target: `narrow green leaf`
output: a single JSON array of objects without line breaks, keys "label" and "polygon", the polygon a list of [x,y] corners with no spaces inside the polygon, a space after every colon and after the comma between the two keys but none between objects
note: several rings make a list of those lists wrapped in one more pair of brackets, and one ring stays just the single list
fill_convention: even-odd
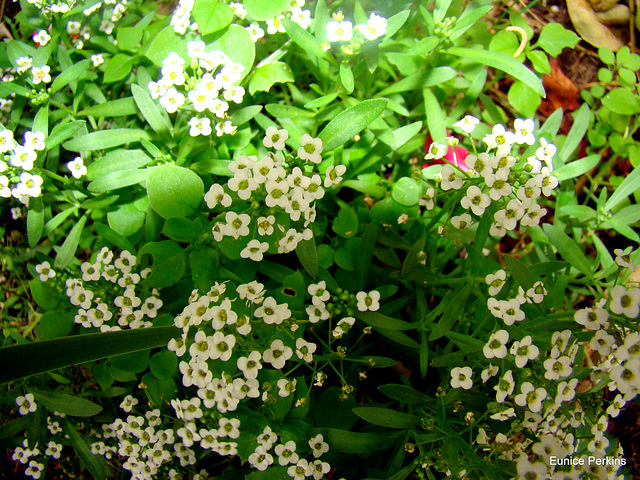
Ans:
[{"label": "narrow green leaf", "polygon": [[90,192],[101,193],[141,183],[147,179],[147,169],[127,169],[114,172],[100,177],[90,183],[87,188]]},{"label": "narrow green leaf", "polygon": [[358,319],[363,321],[369,325],[378,328],[382,328],[390,330],[412,330],[418,328],[418,324],[396,319],[377,312],[366,311],[362,312],[358,311],[353,315]]},{"label": "narrow green leaf", "polygon": [[387,449],[393,446],[395,441],[405,432],[401,431],[390,433],[364,433],[332,428],[325,428],[321,429],[314,429],[312,435],[321,432],[332,450],[348,454],[368,453]]},{"label": "narrow green leaf", "polygon": [[103,458],[92,453],[89,447],[80,434],[75,426],[72,426],[70,422],[66,419],[63,419],[64,428],[74,449],[84,465],[96,480],[106,480],[105,470],[108,468],[106,463]]},{"label": "narrow green leaf", "polygon": [[122,250],[127,250],[133,254],[137,252],[135,245],[125,237],[119,234],[106,225],[101,223],[95,223],[94,226],[100,237],[106,240]]},{"label": "narrow green leaf", "polygon": [[131,91],[136,104],[146,121],[153,130],[160,135],[166,135],[172,129],[167,116],[163,116],[161,111],[157,104],[153,101],[148,93],[142,88],[135,84],[131,84]]},{"label": "narrow green leaf", "polygon": [[513,256],[509,255],[505,255],[505,260],[508,267],[512,275],[515,280],[522,288],[526,290],[532,287],[536,280],[529,270],[526,265],[519,260]]},{"label": "narrow green leaf", "polygon": [[68,68],[63,70],[55,79],[51,85],[49,93],[52,95],[66,86],[71,82],[85,78],[87,73],[90,62],[89,58],[78,62]]},{"label": "narrow green leaf", "polygon": [[431,136],[434,141],[441,142],[446,136],[446,130],[444,116],[439,101],[431,89],[427,88],[423,88],[423,95],[425,107],[425,112],[428,129]]},{"label": "narrow green leaf", "polygon": [[114,117],[134,115],[138,112],[138,108],[133,97],[127,97],[109,101],[89,107],[79,112],[78,115],[83,116],[92,116],[99,117],[103,116],[108,117]]},{"label": "narrow green leaf", "polygon": [[430,36],[423,38],[416,43],[407,51],[406,55],[412,56],[416,56],[429,55],[435,48],[440,43],[440,39],[435,36]]},{"label": "narrow green leaf", "polygon": [[580,143],[588,129],[591,119],[591,112],[587,103],[584,103],[574,115],[574,122],[560,151],[559,155],[565,163],[573,153]]},{"label": "narrow green leaf", "polygon": [[414,404],[418,405],[427,403],[431,399],[426,395],[418,391],[411,386],[399,384],[385,384],[378,387],[379,390],[390,398],[397,400],[403,403]]},{"label": "narrow green leaf", "polygon": [[156,347],[164,347],[176,334],[176,329],[172,326],[139,329],[76,335],[67,337],[4,347],[0,347],[0,364],[13,366],[0,370],[0,383],[8,382],[62,368],[103,359],[112,356],[144,350]]},{"label": "narrow green leaf", "polygon": [[67,236],[63,244],[58,251],[56,258],[54,262],[54,267],[57,269],[62,269],[67,266],[75,254],[85,224],[87,219],[87,213],[80,218],[80,220],[73,227]]},{"label": "narrow green leaf", "polygon": [[411,91],[434,86],[441,84],[450,80],[458,75],[458,71],[451,67],[443,66],[434,68],[424,71],[419,71],[381,90],[377,95],[384,96],[407,91]]},{"label": "narrow green leaf", "polygon": [[429,341],[437,340],[449,332],[455,324],[460,318],[460,313],[465,306],[471,290],[471,284],[463,284],[454,293],[445,298],[446,304],[442,315],[439,320],[434,326],[429,336]]},{"label": "narrow green leaf", "polygon": [[303,51],[311,54],[318,58],[329,61],[335,64],[335,59],[327,54],[323,49],[320,42],[310,33],[295,22],[286,18],[282,19],[282,23],[285,28],[286,32],[294,43],[301,47]]},{"label": "narrow green leaf", "polygon": [[421,236],[411,248],[403,262],[401,273],[401,276],[404,278],[408,276],[417,266],[419,262],[419,257],[420,253],[424,251],[426,240],[426,233]]},{"label": "narrow green leaf", "polygon": [[108,152],[105,156],[96,160],[87,167],[87,173],[84,177],[90,181],[95,180],[101,177],[117,171],[135,169],[144,166],[153,161],[143,150],[136,149],[134,150],[116,150]]},{"label": "narrow green leaf", "polygon": [[50,391],[42,391],[30,389],[30,392],[33,393],[37,402],[42,404],[50,410],[73,416],[86,417],[94,416],[103,410],[103,407],[86,399],[66,394]]},{"label": "narrow green leaf", "polygon": [[374,120],[380,116],[388,101],[386,98],[377,98],[363,101],[356,105],[338,114],[322,131],[319,135],[323,142],[323,152],[329,152],[342,145],[361,131]]},{"label": "narrow green leaf", "polygon": [[371,221],[366,227],[362,235],[358,248],[359,255],[357,257],[355,261],[355,269],[358,289],[363,290],[369,277],[369,272],[371,267],[373,254],[375,246],[377,234],[377,224],[375,221]]},{"label": "narrow green leaf", "polygon": [[466,59],[475,61],[483,65],[489,66],[503,71],[511,75],[515,78],[521,81],[533,89],[536,93],[542,97],[546,96],[542,82],[534,73],[521,63],[506,54],[480,49],[453,47],[446,49],[446,53]]},{"label": "narrow green leaf", "polygon": [[355,414],[364,420],[375,425],[393,428],[410,428],[415,426],[420,423],[420,417],[413,415],[389,409],[377,407],[356,407],[352,409]]},{"label": "narrow green leaf", "polygon": [[588,172],[597,166],[601,158],[598,153],[566,164],[554,171],[554,174],[558,177],[558,181],[562,181],[580,176]]},{"label": "narrow green leaf", "polygon": [[491,4],[486,6],[475,8],[467,7],[455,23],[453,30],[449,38],[453,40],[460,37],[465,31],[477,22],[493,8]]},{"label": "narrow green leaf", "polygon": [[337,98],[338,94],[336,91],[336,93],[332,93],[315,99],[308,102],[303,107],[307,109],[312,109],[321,108],[327,105]]},{"label": "narrow green leaf", "polygon": [[48,136],[49,130],[49,103],[46,103],[38,110],[34,118],[33,123],[32,131],[36,132],[37,131],[44,133],[45,137]]},{"label": "narrow green leaf", "polygon": [[589,261],[574,240],[573,240],[556,226],[551,224],[544,224],[543,229],[552,244],[556,248],[563,258],[573,266],[586,275],[591,277],[591,267]]},{"label": "narrow green leaf", "polygon": [[444,19],[449,8],[453,0],[436,0],[435,4],[434,15],[434,20],[436,23],[440,22]]},{"label": "narrow green leaf", "polygon": [[59,124],[54,127],[51,133],[46,139],[45,148],[47,152],[64,141],[72,137],[80,128],[84,126],[86,122],[83,120],[79,120],[63,124]]},{"label": "narrow green leaf", "polygon": [[381,141],[389,146],[393,150],[397,150],[420,132],[423,124],[421,121],[417,121],[408,125],[403,126],[397,129],[393,129],[380,137]]},{"label": "narrow green leaf", "polygon": [[343,61],[340,65],[339,73],[340,73],[341,84],[348,93],[352,93],[354,89],[354,79],[353,74],[349,65],[347,61]]},{"label": "narrow green leaf", "polygon": [[43,234],[44,224],[44,208],[42,198],[43,197],[40,196],[30,199],[27,215],[27,235],[30,248],[35,248]]},{"label": "narrow green leaf", "polygon": [[615,190],[604,206],[605,210],[611,210],[626,198],[640,188],[640,166],[635,168]]},{"label": "narrow green leaf", "polygon": [[28,420],[28,416],[22,416],[14,420],[6,423],[0,426],[0,439],[3,439],[15,436],[22,432],[27,428]]},{"label": "narrow green leaf", "polygon": [[400,30],[404,24],[405,24],[411,13],[411,10],[404,10],[394,15],[387,20],[387,26],[384,38],[385,40],[391,37]]},{"label": "narrow green leaf", "polygon": [[122,145],[133,142],[138,142],[142,139],[150,140],[151,138],[148,132],[138,129],[133,129],[119,128],[117,129],[104,130],[89,133],[80,137],[75,138],[64,143],[63,147],[67,150],[76,152],[81,151],[87,151],[100,150]]},{"label": "narrow green leaf", "polygon": [[296,253],[302,265],[310,276],[314,279],[317,277],[318,271],[318,259],[315,241],[313,238],[309,240],[303,240],[299,242],[295,250]]},{"label": "narrow green leaf", "polygon": [[131,72],[133,65],[133,59],[131,56],[124,54],[117,54],[108,61],[105,66],[105,71],[103,81],[103,83],[113,83],[125,79]]}]

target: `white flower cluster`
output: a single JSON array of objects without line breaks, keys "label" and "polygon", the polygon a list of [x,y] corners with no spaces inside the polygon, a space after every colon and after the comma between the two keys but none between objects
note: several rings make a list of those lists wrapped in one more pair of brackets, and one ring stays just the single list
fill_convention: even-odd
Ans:
[{"label": "white flower cluster", "polygon": [[[305,0],[292,0],[283,13],[274,18],[266,19],[266,34],[273,35],[280,33],[285,33],[286,31],[281,21],[285,18],[289,18],[294,22],[304,29],[308,29],[312,21],[310,9],[301,9],[305,4]],[[258,22],[254,21],[246,28],[254,43],[265,36],[265,31]],[[241,5],[236,3],[231,5],[234,10],[235,14],[241,18],[245,18],[248,14]]]},{"label": "white flower cluster", "polygon": [[[34,448],[30,448],[26,437],[21,446],[15,448],[12,459],[24,465],[29,464],[24,474],[35,479],[40,479],[46,465],[30,458],[39,456],[41,453],[37,444]],[[61,445],[55,444],[55,442],[49,442],[46,455],[53,457],[55,453],[58,453],[58,457],[53,458],[59,458],[59,453],[58,446],[61,450]],[[27,396],[31,395],[31,398],[34,398],[32,394],[27,394]]]},{"label": "white flower cluster", "polygon": [[[541,146],[530,156],[525,159],[518,159],[516,148],[521,145],[532,146],[536,140],[533,134],[534,125],[533,120],[515,119],[515,132],[506,131],[503,125],[494,126],[491,134],[486,135],[483,139],[488,151],[475,155],[470,153],[463,161],[469,169],[466,173],[455,169],[450,163],[442,168],[439,180],[440,187],[445,191],[466,188],[466,193],[460,203],[463,209],[471,212],[476,217],[481,217],[490,205],[495,204],[499,208],[493,215],[494,220],[490,229],[490,235],[500,237],[520,226],[536,226],[548,211],[536,202],[543,195],[547,197],[552,195],[554,188],[558,186],[558,178],[552,174],[552,160],[556,150],[555,145],[548,143],[544,138],[540,139]],[[451,224],[458,229],[467,229],[474,223],[474,219],[470,213],[466,212],[451,217]],[[432,145],[427,159],[432,160],[444,157],[447,150],[446,146]],[[467,133],[471,132],[478,122],[467,117],[453,125],[460,127]],[[421,204],[433,207],[433,193],[428,191]]]},{"label": "white flower cluster", "polygon": [[45,133],[28,131],[24,133],[24,142],[21,146],[15,142],[13,134],[10,130],[5,129],[0,132],[0,197],[8,198],[13,196],[26,204],[29,197],[40,197],[43,180],[39,175],[30,173],[37,158],[37,152],[45,149]]},{"label": "white flower cluster", "polygon": [[[351,21],[345,20],[342,12],[338,12],[333,15],[334,19],[330,21],[326,24],[326,37],[328,42],[351,42],[354,38],[354,32],[361,35],[366,41],[372,41],[386,34],[387,20],[384,18],[372,12],[366,24],[359,24],[354,27]],[[362,39],[356,39],[358,43],[362,42]]]},{"label": "white flower cluster", "polygon": [[[216,242],[228,237],[238,240],[242,237],[259,237],[251,239],[241,253],[242,257],[260,261],[267,250],[271,249],[281,254],[294,251],[300,241],[311,239],[313,234],[309,226],[315,220],[316,214],[315,202],[324,196],[324,189],[339,184],[347,168],[342,165],[328,167],[323,178],[314,170],[315,165],[321,162],[322,141],[304,133],[296,157],[287,162],[282,154],[270,153],[258,161],[257,157],[242,155],[228,165],[234,176],[228,180],[226,188],[219,184],[213,184],[204,198],[209,208],[213,209],[220,205],[226,209],[234,208],[221,215],[212,230]],[[282,152],[289,135],[287,130],[269,127],[263,140],[263,146]],[[302,229],[293,227],[290,223],[301,224]]]},{"label": "white flower cluster", "polygon": [[186,33],[187,29],[197,30],[197,24],[192,24],[190,20],[191,11],[195,3],[195,0],[180,0],[177,7],[172,16],[170,24],[174,29],[175,32],[182,35]]},{"label": "white flower cluster", "polygon": [[[104,246],[97,256],[94,263],[84,262],[81,266],[82,273],[81,278],[70,278],[66,280],[66,294],[73,305],[79,307],[74,321],[86,328],[98,328],[102,331],[116,331],[125,328],[147,328],[152,326],[151,320],[156,318],[159,309],[163,303],[155,289],[146,298],[136,291],[141,280],[147,277],[152,272],[149,268],[139,271],[136,267],[136,257],[125,250],[116,258],[111,250]],[[41,279],[56,276],[46,262],[36,267]]]},{"label": "white flower cluster", "polygon": [[[195,116],[190,119],[190,136],[202,135],[207,136],[212,133],[212,123],[206,112],[212,114],[220,120],[214,126],[217,136],[236,133],[236,129],[227,118],[229,102],[241,103],[245,92],[244,88],[239,85],[244,66],[231,60],[225,53],[217,50],[207,51],[204,41],[188,42],[188,53],[191,63],[185,67],[185,60],[173,51],[163,62],[161,71],[162,79],[148,83],[152,98],[158,100],[168,113],[173,113],[181,109],[198,112],[202,116]],[[221,71],[215,73],[219,66]]]}]

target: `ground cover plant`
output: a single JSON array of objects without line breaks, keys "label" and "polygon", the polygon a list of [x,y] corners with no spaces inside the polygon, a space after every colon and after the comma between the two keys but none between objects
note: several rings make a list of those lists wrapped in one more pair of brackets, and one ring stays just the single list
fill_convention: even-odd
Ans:
[{"label": "ground cover plant", "polygon": [[631,410],[640,387],[640,352],[637,226],[640,221],[637,56],[632,21],[630,46],[592,48],[598,76],[568,108],[557,108],[558,56],[579,47],[580,37],[558,22],[533,28],[527,18],[533,6],[462,0],[375,2],[182,0],[175,6],[140,1],[25,1],[5,18],[6,31],[0,54],[0,208],[3,214],[0,380],[2,471],[33,478],[362,479],[454,478],[495,479],[632,478],[636,465],[630,446],[613,434],[619,413]]}]

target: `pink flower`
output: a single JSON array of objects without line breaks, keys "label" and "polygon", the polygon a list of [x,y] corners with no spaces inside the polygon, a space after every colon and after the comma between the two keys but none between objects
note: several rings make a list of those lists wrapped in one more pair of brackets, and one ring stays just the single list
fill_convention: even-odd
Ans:
[{"label": "pink flower", "polygon": [[[456,147],[448,146],[446,155],[441,159],[431,161],[423,165],[422,168],[435,164],[444,164],[449,163],[455,165],[463,171],[468,172],[469,168],[464,161],[469,153],[466,149],[458,145],[454,146]],[[429,148],[433,142],[431,137],[428,133],[425,143],[425,152],[428,152]]]}]

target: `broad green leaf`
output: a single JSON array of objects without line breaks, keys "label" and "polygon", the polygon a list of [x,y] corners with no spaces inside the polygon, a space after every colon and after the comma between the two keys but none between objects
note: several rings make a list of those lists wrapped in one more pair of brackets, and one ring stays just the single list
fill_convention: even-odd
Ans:
[{"label": "broad green leaf", "polygon": [[[227,54],[234,62],[242,64],[245,68],[242,74],[242,79],[255,69],[252,69],[255,56],[255,45],[249,33],[244,27],[234,24],[230,24],[211,44],[207,46],[207,51],[216,50],[220,50]],[[219,34],[213,34],[216,36]]]},{"label": "broad green leaf", "polygon": [[290,477],[287,473],[287,467],[277,466],[272,466],[267,469],[263,471],[253,471],[249,474],[245,476],[245,480],[280,480],[290,478]]},{"label": "broad green leaf", "polygon": [[540,33],[537,44],[541,48],[553,57],[558,57],[564,48],[574,48],[580,39],[580,37],[573,32],[564,28],[560,23],[550,22],[545,25]]},{"label": "broad green leaf", "polygon": [[83,116],[93,116],[98,117],[102,116],[109,117],[114,117],[134,115],[138,112],[138,109],[134,98],[130,97],[124,97],[89,107],[79,112],[78,115]]},{"label": "broad green leaf", "polygon": [[189,58],[187,54],[187,41],[174,32],[173,26],[169,25],[158,32],[154,37],[144,55],[153,62],[156,66],[161,67],[170,52],[175,52],[180,56],[186,60]]},{"label": "broad green leaf", "polygon": [[397,129],[394,129],[384,134],[380,138],[381,141],[389,146],[392,150],[396,150],[408,142],[412,138],[419,133],[422,127],[423,123],[419,121],[401,127]]},{"label": "broad green leaf", "polygon": [[149,361],[149,366],[152,373],[159,379],[172,379],[177,370],[178,364],[177,357],[174,352],[167,350],[162,351],[152,355]]},{"label": "broad green leaf", "polygon": [[574,240],[567,235],[556,226],[551,224],[544,224],[543,229],[552,244],[556,248],[563,258],[567,262],[587,276],[591,277],[591,267],[589,261]]},{"label": "broad green leaf", "polygon": [[205,229],[199,221],[200,217],[192,220],[182,217],[172,217],[167,219],[163,227],[162,233],[171,239],[180,242],[189,242],[197,236],[203,234]]},{"label": "broad green leaf", "polygon": [[199,28],[203,35],[207,35],[221,30],[229,25],[233,17],[233,11],[230,6],[217,0],[196,0],[191,13],[192,16],[197,23]]},{"label": "broad green leaf", "polygon": [[539,50],[534,50],[532,51],[526,52],[526,57],[530,60],[535,72],[545,75],[551,74],[551,68],[548,56],[543,52]]},{"label": "broad green leaf", "polygon": [[150,163],[152,160],[144,151],[137,149],[135,150],[116,150],[108,152],[105,156],[96,160],[87,167],[87,173],[84,177],[90,181],[95,180],[105,175],[119,171],[124,170],[136,169]]},{"label": "broad green leaf", "polygon": [[391,194],[393,199],[400,204],[406,206],[413,206],[419,203],[421,192],[421,187],[415,180],[409,177],[402,177],[393,185]]},{"label": "broad green leaf", "polygon": [[297,256],[303,266],[311,278],[316,279],[318,272],[318,257],[314,238],[307,240],[303,240],[299,242],[295,250]]},{"label": "broad green leaf", "polygon": [[231,114],[231,121],[234,125],[239,126],[243,125],[249,121],[257,115],[262,110],[262,106],[258,105],[252,105],[240,109]]},{"label": "broad green leaf", "polygon": [[63,70],[55,79],[51,85],[49,92],[52,95],[66,86],[73,81],[82,79],[86,77],[88,67],[90,63],[89,59],[79,61],[69,68]]},{"label": "broad green leaf", "polygon": [[537,93],[524,83],[520,81],[515,81],[509,89],[507,98],[509,102],[519,114],[527,118],[533,118],[541,102],[541,98]]},{"label": "broad green leaf", "polygon": [[92,362],[115,355],[164,346],[176,335],[176,329],[172,326],[85,334],[0,348],[0,363],[4,365],[12,365],[12,368],[0,370],[0,383],[4,383],[77,364]]},{"label": "broad green leaf", "polygon": [[503,71],[511,75],[515,78],[521,81],[531,88],[535,92],[542,97],[546,96],[542,82],[535,74],[521,63],[509,56],[498,52],[487,51],[489,50],[455,47],[444,50],[448,53],[452,55],[477,62],[483,65],[490,66]]},{"label": "broad green leaf", "polygon": [[379,390],[390,398],[397,400],[403,403],[414,404],[426,404],[430,399],[427,395],[416,390],[411,386],[399,384],[385,384],[378,387]]},{"label": "broad green leaf", "polygon": [[144,130],[134,129],[119,128],[117,129],[104,130],[89,133],[80,137],[75,138],[64,143],[63,147],[67,150],[76,152],[81,151],[87,151],[100,150],[122,145],[133,142],[138,142],[142,139],[150,140],[150,134]]},{"label": "broad green leaf", "polygon": [[362,312],[358,311],[354,315],[357,319],[361,320],[367,324],[374,327],[379,328],[402,331],[411,330],[418,328],[418,324],[396,319],[377,312],[366,311]]},{"label": "broad green leaf", "polygon": [[259,21],[263,21],[275,18],[282,13],[289,3],[289,0],[244,0],[243,4],[247,11],[249,17],[254,20]]},{"label": "broad green leaf", "polygon": [[310,33],[295,22],[285,18],[282,22],[287,34],[292,40],[306,52],[311,54],[318,58],[320,58],[335,63],[335,60],[324,51],[319,41]]},{"label": "broad green leaf", "polygon": [[99,193],[105,192],[137,184],[146,181],[148,172],[146,169],[127,169],[125,170],[121,170],[99,177],[87,186],[88,190],[92,192]]},{"label": "broad green leaf", "polygon": [[443,66],[434,68],[424,71],[419,71],[394,83],[380,91],[376,96],[383,96],[415,90],[422,88],[432,87],[446,82],[452,79],[458,75],[458,71],[451,67]]},{"label": "broad green leaf", "polygon": [[338,114],[322,131],[319,135],[323,142],[323,152],[329,152],[342,145],[364,129],[368,125],[380,116],[388,101],[385,97],[365,100],[354,106]]},{"label": "broad green leaf", "polygon": [[587,103],[584,103],[576,113],[574,113],[574,122],[560,151],[559,154],[563,161],[566,162],[578,146],[583,138],[589,126],[591,119],[591,112]]},{"label": "broad green leaf", "polygon": [[352,93],[354,89],[354,80],[353,73],[347,61],[343,61],[340,65],[339,72],[342,86],[343,86],[347,93]]},{"label": "broad green leaf", "polygon": [[420,424],[420,417],[413,415],[389,409],[377,407],[357,407],[352,410],[356,415],[368,422],[376,425],[393,428],[410,428]]},{"label": "broad green leaf", "polygon": [[602,98],[602,104],[610,110],[615,113],[623,115],[634,115],[640,112],[640,101],[636,95],[629,89],[624,87],[620,87],[610,91]]},{"label": "broad green leaf", "polygon": [[136,53],[139,48],[143,37],[144,29],[139,26],[129,26],[127,27],[119,27],[116,34],[116,38],[119,49]]},{"label": "broad green leaf", "polygon": [[639,189],[640,189],[640,167],[636,167],[615,190],[604,206],[605,210],[610,210],[614,208],[627,197]]},{"label": "broad green leaf", "polygon": [[107,213],[108,224],[114,231],[125,237],[131,236],[141,228],[144,223],[146,215],[135,207],[134,202],[120,205],[115,209],[113,209]]},{"label": "broad green leaf", "polygon": [[249,83],[249,92],[253,95],[257,91],[262,91],[269,92],[272,86],[277,83],[294,82],[295,78],[291,69],[286,63],[276,61],[262,66],[255,69],[253,76]]},{"label": "broad green leaf", "polygon": [[137,352],[133,352],[112,357],[109,358],[110,366],[127,372],[138,373],[145,371],[149,364],[150,350],[146,349]]},{"label": "broad green leaf", "polygon": [[597,166],[601,158],[599,154],[595,154],[571,162],[566,164],[554,171],[554,174],[558,177],[558,181],[562,181],[580,176],[588,172]]},{"label": "broad green leaf", "polygon": [[74,256],[85,224],[88,216],[85,213],[73,227],[66,237],[64,242],[58,251],[56,258],[54,262],[54,267],[57,269],[63,269],[67,266]]},{"label": "broad green leaf", "polygon": [[94,455],[85,441],[80,434],[76,426],[72,426],[68,419],[63,419],[62,421],[65,428],[64,428],[75,451],[82,463],[89,471],[95,480],[106,480],[106,473],[110,471],[105,461],[100,455]]},{"label": "broad green leaf", "polygon": [[385,450],[391,447],[394,443],[403,433],[402,431],[390,433],[364,433],[338,429],[334,428],[325,428],[321,429],[315,429],[311,435],[318,433],[322,433],[330,448],[342,453],[351,454],[366,453]]},{"label": "broad green leaf", "polygon": [[45,149],[47,152],[64,141],[72,137],[80,128],[84,126],[86,122],[83,120],[79,120],[67,123],[55,125],[51,133],[47,138],[45,144]]},{"label": "broad green leaf", "polygon": [[61,393],[48,391],[31,390],[37,402],[42,404],[50,410],[73,416],[86,417],[94,416],[102,411],[103,407],[93,402],[79,397]]},{"label": "broad green leaf", "polygon": [[42,197],[38,196],[30,199],[27,215],[27,236],[30,248],[34,248],[38,243],[43,234],[44,224],[44,207]]},{"label": "broad green leaf", "polygon": [[168,116],[162,114],[162,112],[156,103],[151,98],[149,94],[142,88],[135,84],[131,84],[131,91],[136,104],[146,121],[153,130],[160,135],[167,135],[171,129],[171,127]]},{"label": "broad green leaf", "polygon": [[204,196],[204,184],[198,175],[192,171],[182,167],[170,165],[148,167],[147,190],[150,206],[162,217],[166,219],[172,217],[180,216],[184,217],[193,214],[201,203]]},{"label": "broad green leaf", "polygon": [[345,205],[340,210],[332,225],[332,230],[343,238],[351,238],[355,236],[358,230],[359,223],[358,218],[353,208],[349,206]]},{"label": "broad green leaf", "polygon": [[103,81],[103,83],[113,83],[125,79],[131,72],[134,60],[131,56],[124,54],[117,54],[108,61],[105,66],[105,71]]},{"label": "broad green leaf", "polygon": [[143,282],[150,287],[164,288],[173,285],[182,279],[186,270],[186,260],[184,250],[176,242],[169,240],[158,242],[150,242],[144,245],[140,250],[138,254],[138,259],[141,259],[144,255],[148,254],[153,257],[153,261],[151,274]]}]

